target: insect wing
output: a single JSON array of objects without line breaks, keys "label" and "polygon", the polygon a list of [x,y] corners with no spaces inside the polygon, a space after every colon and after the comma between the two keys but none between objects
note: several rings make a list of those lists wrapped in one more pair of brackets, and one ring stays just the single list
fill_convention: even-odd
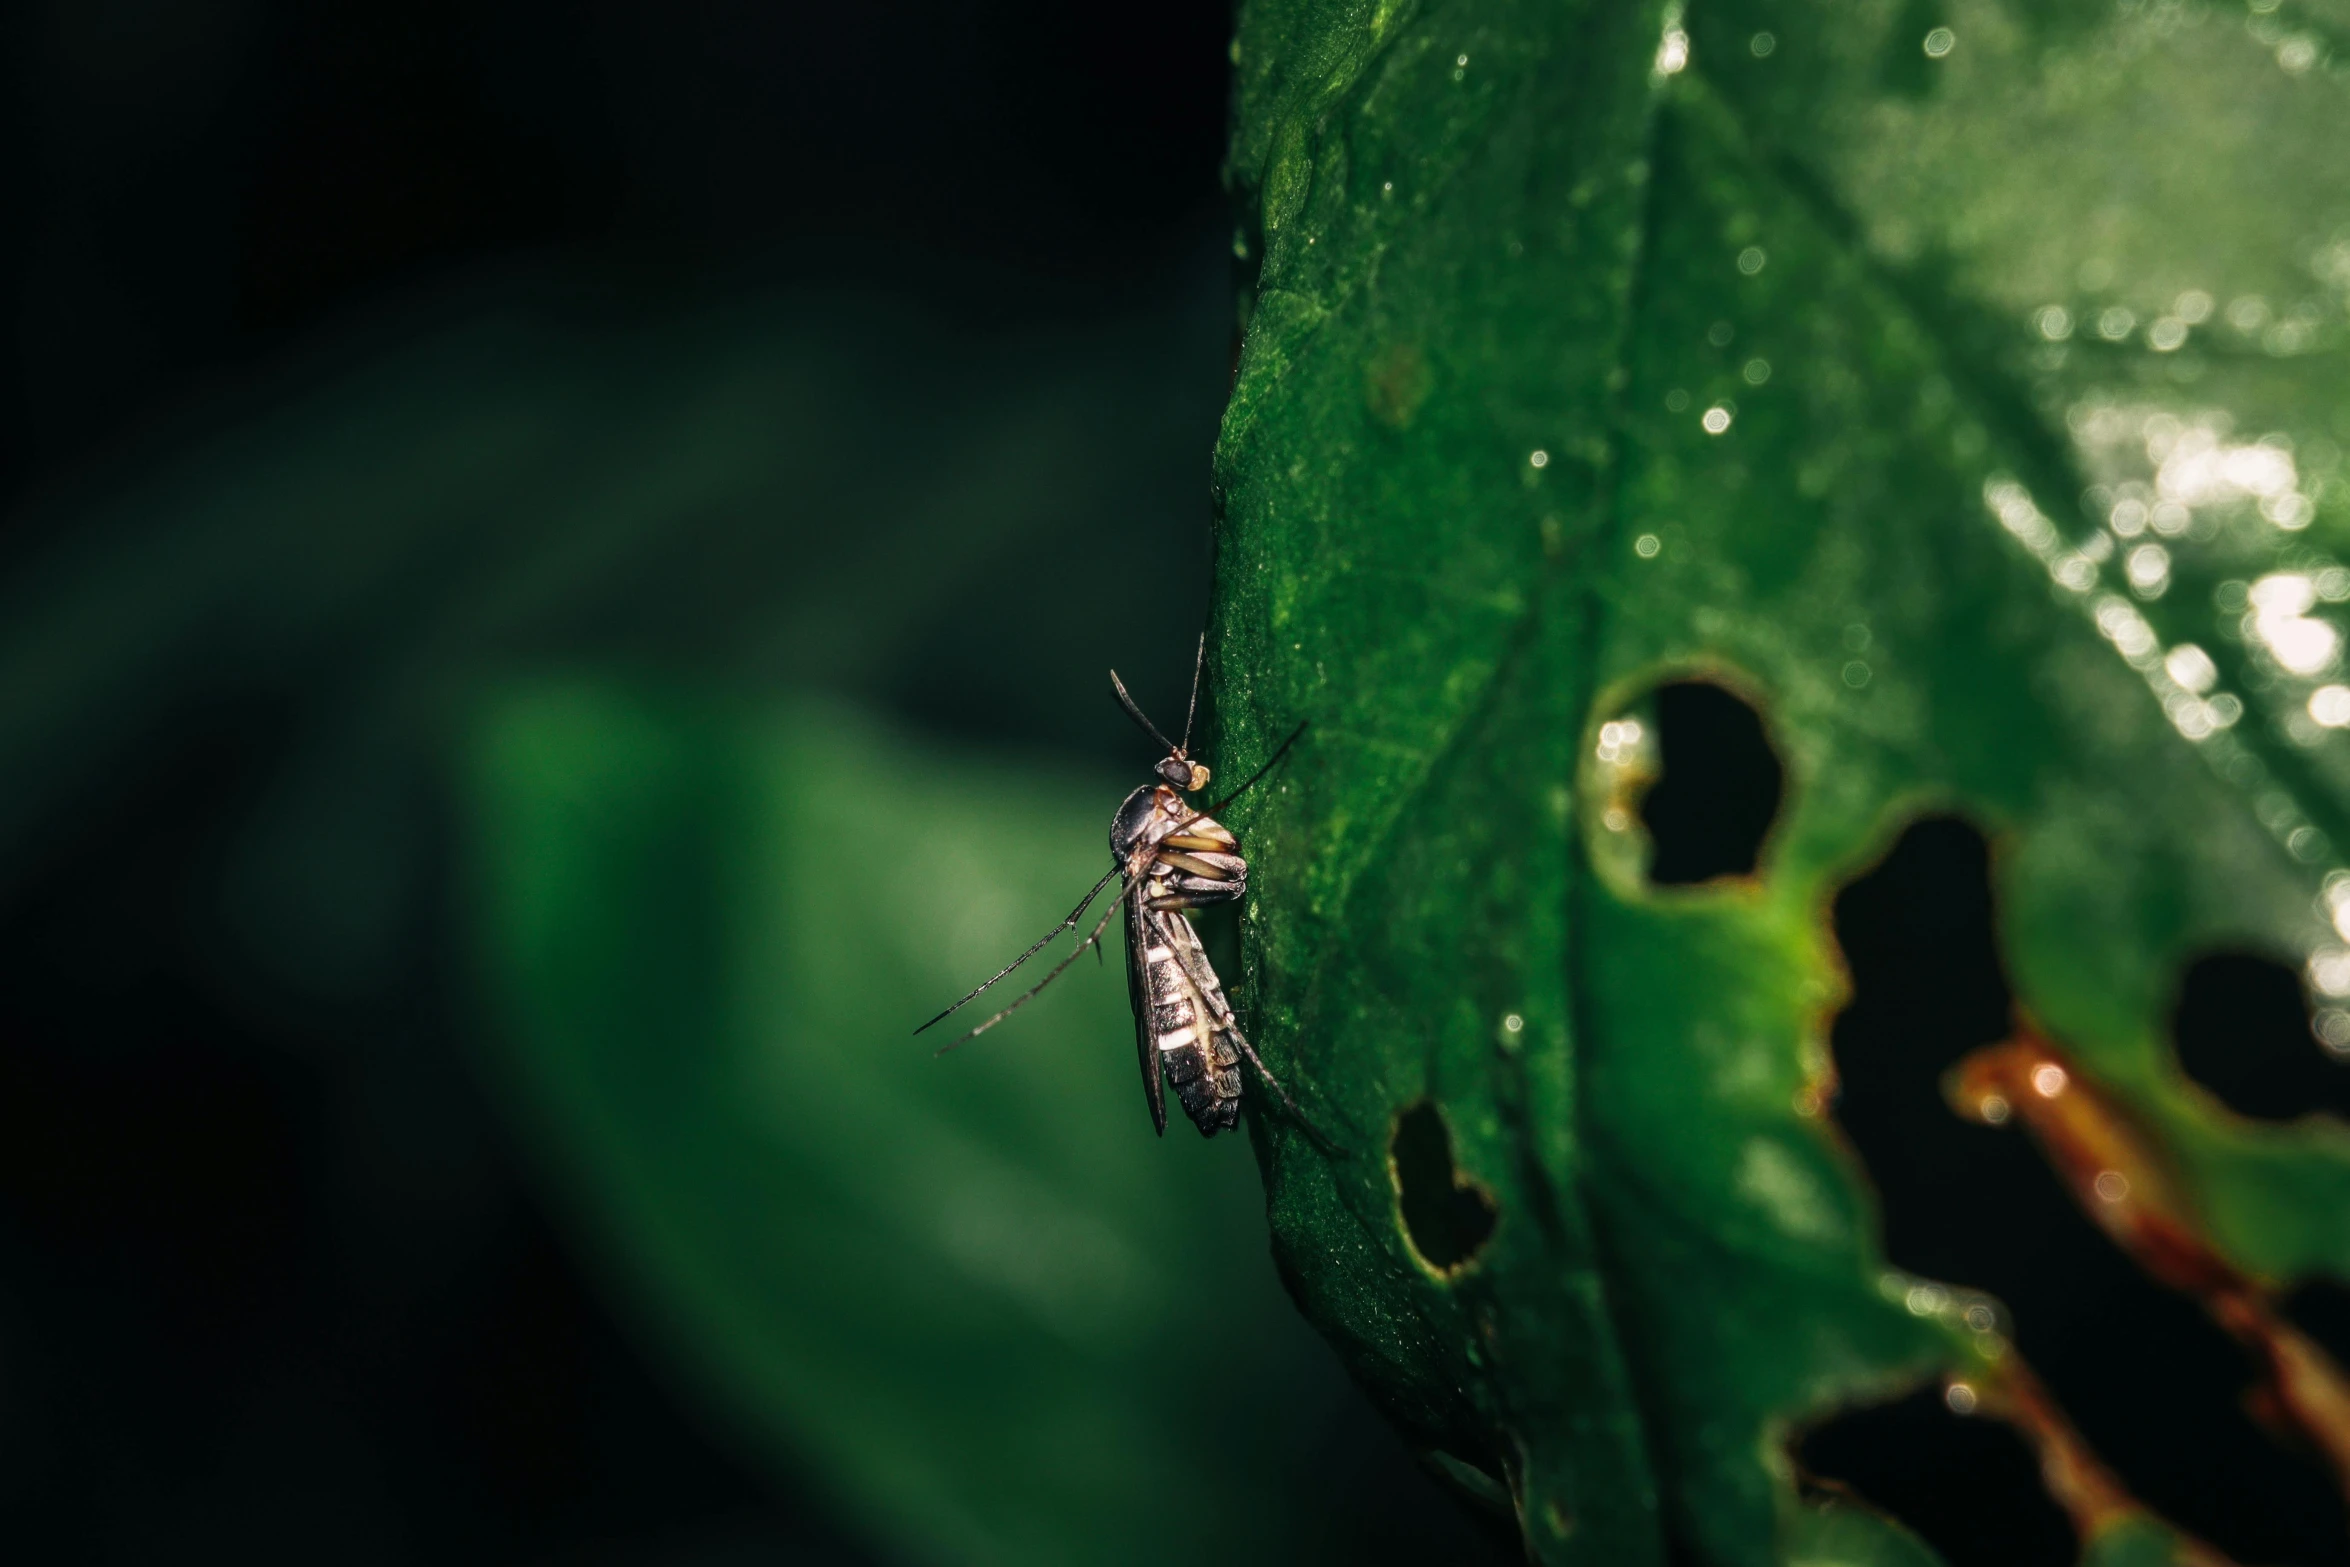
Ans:
[{"label": "insect wing", "polygon": [[1163,1136],[1166,1124],[1162,1076],[1153,1023],[1156,1012],[1151,987],[1151,971],[1146,955],[1152,914],[1140,906],[1140,899],[1128,899],[1126,904],[1127,972],[1131,1004],[1133,1008],[1139,1061],[1147,1102],[1157,1132]]}]

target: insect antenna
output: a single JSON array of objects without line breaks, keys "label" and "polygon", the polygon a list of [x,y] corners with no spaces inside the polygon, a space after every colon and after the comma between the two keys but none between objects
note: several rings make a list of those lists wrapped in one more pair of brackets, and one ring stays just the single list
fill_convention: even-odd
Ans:
[{"label": "insect antenna", "polygon": [[1179,831],[1182,826],[1206,816],[1213,816],[1234,802],[1268,774],[1306,729],[1307,721],[1301,720],[1264,763],[1237,788],[1212,805],[1191,814],[1178,823],[1175,830]]},{"label": "insect antenna", "polygon": [[1130,696],[1116,672],[1113,668],[1110,673],[1115,697],[1129,716],[1172,755],[1183,755],[1183,750],[1166,739],[1145,716]]},{"label": "insect antenna", "polygon": [[1188,706],[1182,747],[1177,748],[1178,754],[1188,755],[1188,746],[1192,731],[1204,664],[1205,633],[1203,631],[1195,658],[1195,673]]},{"label": "insect antenna", "polygon": [[1075,927],[1095,898],[1121,870],[1114,865],[1092,888],[1065,919],[992,977],[916,1029],[914,1033],[918,1035],[944,1019],[1003,979],[1035,955],[1061,933]]},{"label": "insect antenna", "polygon": [[995,1013],[963,1034],[939,1047],[935,1054],[942,1055],[985,1032],[1037,995],[1079,958],[1087,947],[1096,945],[1110,921],[1122,906],[1147,884],[1146,878],[1136,877],[1128,882],[1119,895],[1106,907],[1100,920],[1074,950],[1061,960],[1036,984]]}]

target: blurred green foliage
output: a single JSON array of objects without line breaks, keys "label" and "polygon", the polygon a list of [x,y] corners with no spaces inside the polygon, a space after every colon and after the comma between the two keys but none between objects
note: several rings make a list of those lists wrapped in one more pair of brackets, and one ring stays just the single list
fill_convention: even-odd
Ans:
[{"label": "blurred green foliage", "polygon": [[1266,1269],[1251,1166],[1230,1146],[1151,1138],[1126,1054],[1104,1047],[1129,1028],[1123,973],[1088,963],[1005,1034],[938,1061],[910,1025],[1015,953],[1098,868],[1108,779],[1055,778],[892,738],[838,708],[732,715],[589,686],[515,696],[486,717],[476,830],[491,954],[519,1050],[521,1086],[635,1279],[650,1280],[667,1335],[744,1411],[776,1423],[914,1560],[1017,1563],[1188,1562],[1211,1539],[1222,1558],[1290,1562],[1311,1553],[1293,1510],[1329,1400],[1300,1350],[1312,1343]]},{"label": "blurred green foliage", "polygon": [[[2350,840],[2350,744],[2334,728],[2340,640],[2322,605],[2350,594],[2342,442],[2350,437],[2350,174],[2336,152],[2347,102],[2337,32],[2299,10],[2158,4],[1360,6],[1252,0],[1237,42],[1247,341],[1218,453],[1220,562],[1211,644],[1225,756],[1258,756],[1302,716],[1315,726],[1279,786],[1239,816],[1255,857],[1248,982],[1262,1047],[1352,1147],[1381,1149],[1408,1106],[1439,1104],[1462,1182],[1496,1206],[1491,1242],[1453,1270],[1415,1254],[1379,1158],[1327,1159],[1291,1127],[1263,1127],[1277,1247],[1309,1313],[1410,1429],[1506,1486],[1545,1562],[1915,1561],[1894,1525],[1799,1497],[1784,1440],[1805,1421],[1943,1374],[1984,1376],[2003,1346],[1888,1271],[1864,1174],[1822,1110],[1829,1022],[1849,992],[1829,930],[1830,900],[1923,811],[1959,809],[1995,835],[2001,950],[2022,1008],[2162,1149],[2217,1250],[2259,1280],[2350,1274],[2350,1140],[2330,1122],[2266,1128],[2230,1115],[2182,1075],[2166,1034],[2182,965],[2212,947],[2246,947],[2310,972],[2319,1004],[2349,989],[2326,897]],[[1687,890],[1654,886],[1635,811],[1655,754],[1601,735],[1663,680],[1714,677],[1754,701],[1789,777],[1759,875]],[[2093,1532],[2088,1560],[2162,1557],[2163,1527],[2140,1516]]]},{"label": "blurred green foliage", "polygon": [[64,542],[7,586],[0,678],[16,696],[1,727],[0,872],[21,880],[55,842],[256,709],[269,738],[174,921],[206,980],[268,1014],[309,1013],[348,1050],[401,1051],[418,931],[458,976],[452,1027],[514,1125],[581,1255],[648,1348],[775,1474],[811,1477],[854,1533],[891,1560],[940,1563],[1374,1560],[1481,1550],[1346,1385],[1273,1276],[1246,1149],[1151,1137],[1133,1076],[1122,975],[1089,966],[985,1044],[940,1061],[912,1027],[1048,927],[1098,872],[1134,738],[1100,684],[1113,658],[1146,693],[1181,690],[1206,594],[1199,500],[1225,346],[1215,308],[988,335],[871,297],[739,302],[687,319],[623,321],[494,307],[406,347],[338,351],[220,418],[225,432],[53,499],[42,529]]}]

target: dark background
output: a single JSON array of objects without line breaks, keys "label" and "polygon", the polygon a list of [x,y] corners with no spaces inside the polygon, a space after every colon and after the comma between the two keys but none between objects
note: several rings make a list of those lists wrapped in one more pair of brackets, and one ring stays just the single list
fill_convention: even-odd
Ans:
[{"label": "dark background", "polygon": [[[62,0],[7,8],[0,61],[0,153],[11,223],[0,257],[8,352],[0,370],[0,568],[38,556],[82,493],[104,491],[123,466],[233,427],[260,382],[282,399],[306,359],[342,363],[467,299],[506,293],[599,321],[655,316],[715,292],[784,285],[883,289],[942,317],[997,330],[1111,317],[1220,273],[1227,18],[1217,5],[1132,9],[1044,0],[978,6],[383,0]],[[457,1049],[444,947],[428,927],[404,933],[400,973],[364,1006],[318,1006],[221,987],[186,903],[218,870],[224,832],[266,788],[305,715],[265,694],[236,693],[143,740],[125,773],[55,830],[0,904],[0,1535],[20,1561],[865,1561],[790,1483],[731,1449],[638,1352],[567,1253],[502,1122]],[[1397,1456],[1366,1426],[1374,1473]]]},{"label": "dark background", "polygon": [[334,329],[377,331],[448,289],[502,276],[609,311],[644,309],[745,280],[886,286],[982,322],[1057,319],[1126,307],[1215,252],[1229,33],[1226,9],[1212,4],[1133,10],[1040,0],[969,6],[901,0],[832,8],[735,0],[296,4],[251,0],[60,0],[8,7],[0,80],[12,239],[0,254],[10,345],[0,406],[0,506],[107,458],[166,420],[203,421],[239,372]]}]

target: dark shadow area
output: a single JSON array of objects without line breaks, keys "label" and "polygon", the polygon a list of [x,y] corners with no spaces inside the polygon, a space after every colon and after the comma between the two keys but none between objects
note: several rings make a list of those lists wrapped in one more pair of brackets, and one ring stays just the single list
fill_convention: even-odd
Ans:
[{"label": "dark shadow area", "polygon": [[2241,952],[2204,956],[2189,967],[2181,985],[2173,1022],[2173,1036],[2182,1070],[2238,1114],[2256,1119],[2280,1122],[2323,1111],[2350,1118],[2350,1065],[2329,1056],[2314,1035],[2300,978],[2292,969],[2271,959]]},{"label": "dark shadow area", "polygon": [[1662,774],[1640,804],[1640,814],[1654,843],[1649,879],[1658,885],[1686,885],[1752,873],[1783,796],[1783,770],[1757,713],[1738,697],[1712,683],[1689,681],[1663,685],[1653,696]]},{"label": "dark shadow area", "polygon": [[1407,1237],[1421,1258],[1438,1271],[1449,1271],[1470,1262],[1490,1237],[1497,1221],[1497,1210],[1490,1195],[1479,1186],[1462,1178],[1455,1166],[1449,1130],[1436,1104],[1422,1100],[1399,1115],[1391,1142],[1391,1168]]},{"label": "dark shadow area", "polygon": [[300,717],[279,703],[205,706],[86,840],[57,844],[49,865],[0,910],[0,1340],[12,1350],[0,1412],[0,1524],[22,1560],[89,1562],[480,1562],[568,1559],[651,1563],[738,1549],[785,1561],[849,1565],[866,1556],[722,1444],[648,1366],[580,1275],[453,1042],[437,947],[421,929],[398,938],[397,1002],[353,1010],[324,1002],[261,1007],[217,988],[218,964],[191,946],[190,900],[213,881],[228,830],[263,789]]},{"label": "dark shadow area", "polygon": [[2350,1367],[2350,1286],[2328,1279],[2308,1279],[2297,1284],[2277,1302],[2279,1313],[2316,1342],[2339,1366]]},{"label": "dark shadow area", "polygon": [[1324,1534],[1306,1543],[1312,1560],[1333,1563],[1445,1564],[1449,1567],[1517,1567],[1527,1559],[1513,1513],[1505,1507],[1498,1513],[1424,1462],[1413,1462],[1403,1436],[1382,1421],[1354,1419],[1341,1424],[1316,1466],[1336,1479]]},{"label": "dark shadow area", "polygon": [[[191,949],[190,907],[213,887],[233,833],[282,765],[304,715],[286,703],[252,700],[188,712],[134,784],[0,909],[0,1349],[0,1530],[20,1559],[47,1563],[431,1564],[760,1562],[842,1567],[887,1560],[837,1528],[829,1507],[797,1494],[778,1455],[737,1448],[641,1348],[642,1324],[619,1320],[575,1257],[461,1044],[456,980],[423,896],[383,989],[357,1005],[223,992],[217,955]],[[1348,1389],[1300,1481],[1327,1498],[1313,1561],[1498,1563],[1513,1556],[1420,1470],[1400,1437]]]},{"label": "dark shadow area", "polygon": [[1847,1410],[1802,1434],[1795,1447],[1800,1472],[1808,1481],[1829,1483],[1904,1524],[1938,1552],[1950,1567],[2069,1567],[2079,1556],[2079,1542],[2069,1519],[2047,1493],[2035,1454],[2015,1429],[2001,1421],[1952,1413],[1936,1384],[1893,1402]]},{"label": "dark shadow area", "polygon": [[[1864,1162],[1881,1198],[1886,1255],[1905,1271],[1994,1293],[2011,1309],[2017,1346],[2089,1443],[2141,1499],[2241,1562],[2350,1563],[2342,1502],[2324,1471],[2306,1455],[2273,1442],[2247,1415],[2242,1398],[2255,1379],[2249,1357],[2191,1301],[2153,1283],[2078,1209],[2021,1127],[1986,1128],[1960,1118],[1942,1100],[1943,1075],[1971,1050],[2004,1038],[2011,1026],[2011,999],[1997,952],[1988,847],[1980,833],[1956,819],[1930,819],[1910,827],[1880,865],[1844,889],[1834,904],[1835,930],[1850,972],[1854,996],[1831,1035],[1841,1085],[1835,1115]],[[1951,1494],[1965,1495],[1990,1481],[1957,1470],[1942,1477]]]},{"label": "dark shadow area", "polygon": [[981,7],[912,0],[829,7],[612,0],[583,8],[538,0],[350,0],[328,8],[282,0],[196,5],[29,0],[14,8],[0,64],[0,144],[11,172],[11,242],[0,254],[13,353],[0,367],[0,502],[62,466],[105,460],[127,425],[184,414],[218,378],[261,362],[307,333],[449,286],[497,280],[598,311],[674,308],[750,282],[871,288],[930,299],[967,318],[1064,320],[1156,295],[1202,243],[1220,249],[1229,13],[1224,6],[1133,12],[1063,0],[1007,0]]}]

